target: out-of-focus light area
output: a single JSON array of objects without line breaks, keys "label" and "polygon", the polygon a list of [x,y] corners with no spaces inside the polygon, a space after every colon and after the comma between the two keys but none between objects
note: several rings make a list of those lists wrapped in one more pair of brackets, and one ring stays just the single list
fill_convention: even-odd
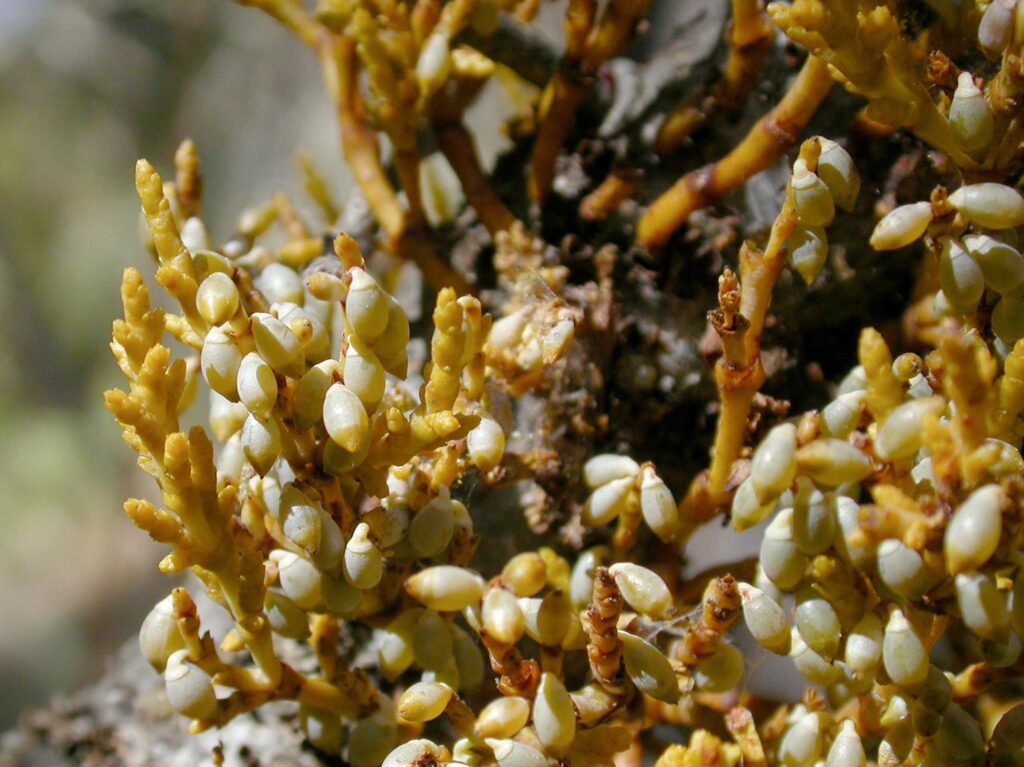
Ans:
[{"label": "out-of-focus light area", "polygon": [[174,584],[155,570],[164,551],[131,526],[119,508],[125,496],[154,497],[151,481],[134,467],[134,458],[102,404],[102,391],[122,384],[107,346],[111,322],[120,313],[118,289],[122,269],[138,265],[156,295],[150,258],[138,243],[139,209],[132,182],[135,159],[146,157],[168,176],[175,147],[186,135],[197,141],[206,183],[204,215],[216,241],[224,240],[242,208],[266,200],[274,190],[296,191],[299,185],[294,159],[300,149],[313,155],[341,201],[349,182],[337,145],[331,108],[322,92],[316,65],[296,41],[258,13],[223,0],[1,0],[0,5],[0,690],[0,730],[13,726],[20,711],[99,676],[108,652],[134,633],[151,605]]}]

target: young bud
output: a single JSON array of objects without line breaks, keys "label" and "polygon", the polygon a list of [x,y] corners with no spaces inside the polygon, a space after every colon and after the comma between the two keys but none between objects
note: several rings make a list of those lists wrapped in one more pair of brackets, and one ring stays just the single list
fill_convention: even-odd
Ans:
[{"label": "young bud", "polygon": [[183,649],[172,653],[168,660],[164,673],[165,690],[172,708],[179,713],[193,719],[202,720],[212,717],[217,709],[217,702],[211,678],[207,672],[188,659],[188,651]]},{"label": "young bud", "polygon": [[869,240],[870,245],[877,251],[895,250],[908,246],[922,236],[931,222],[933,214],[931,204],[927,202],[919,202],[897,207],[882,218],[876,226]]},{"label": "young bud", "polygon": [[439,565],[422,570],[409,577],[405,583],[405,589],[412,597],[429,608],[441,612],[455,612],[480,601],[483,595],[484,581],[479,575],[468,569],[447,565]]},{"label": "young bud", "polygon": [[369,422],[366,410],[357,395],[342,383],[335,383],[329,387],[324,398],[323,417],[325,427],[332,440],[347,451],[354,453],[359,449],[364,438],[369,432]]},{"label": "young bud", "polygon": [[626,602],[638,612],[658,620],[667,618],[674,614],[674,603],[672,595],[664,581],[654,572],[639,565],[628,563],[616,563],[609,568],[609,572],[613,577]]},{"label": "young bud", "polygon": [[988,287],[1002,295],[1013,292],[1024,283],[1024,257],[1014,248],[1008,244],[988,235],[982,234],[968,234],[963,239],[964,245],[970,255],[977,262],[983,273],[985,282]]},{"label": "young bud", "polygon": [[944,543],[947,569],[951,574],[980,569],[994,553],[998,545],[1002,530],[1002,507],[1006,502],[1006,494],[999,485],[991,484],[974,491],[955,511],[946,529]]},{"label": "young bud", "polygon": [[849,153],[842,146],[826,138],[818,137],[821,149],[817,164],[816,173],[828,187],[835,204],[846,211],[852,212],[855,206],[861,183],[859,175]]},{"label": "young bud", "polygon": [[816,175],[808,170],[807,165],[801,158],[794,163],[791,184],[795,209],[800,222],[806,227],[821,227],[829,225],[835,217],[835,205],[827,185]]},{"label": "young bud", "polygon": [[279,319],[292,330],[300,342],[306,361],[310,363],[315,363],[323,361],[331,356],[331,337],[326,325],[319,315],[308,308],[289,302],[282,302],[273,306],[274,310]]},{"label": "young bud", "polygon": [[637,477],[640,473],[640,467],[631,457],[613,454],[600,454],[591,458],[584,464],[583,471],[584,482],[589,489],[596,489],[614,480]]},{"label": "young bud", "polygon": [[661,651],[645,640],[623,631],[618,631],[617,635],[622,644],[623,658],[627,674],[639,690],[656,699],[671,704],[676,703],[680,698],[679,682],[669,661]]},{"label": "young bud", "polygon": [[761,590],[745,583],[740,583],[738,587],[741,597],[744,620],[748,629],[757,642],[769,651],[779,655],[787,655],[791,647],[791,633],[783,608]]},{"label": "young bud", "polygon": [[948,201],[969,220],[976,225],[991,229],[1006,229],[1015,228],[1024,224],[1024,198],[1015,188],[992,182],[984,182],[961,187],[948,196]]}]

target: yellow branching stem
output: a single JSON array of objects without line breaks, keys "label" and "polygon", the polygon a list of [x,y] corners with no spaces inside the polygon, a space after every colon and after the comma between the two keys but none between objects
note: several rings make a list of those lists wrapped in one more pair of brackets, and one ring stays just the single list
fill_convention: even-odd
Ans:
[{"label": "yellow branching stem", "polygon": [[[714,367],[720,407],[709,471],[695,479],[679,507],[683,532],[679,539],[684,542],[694,530],[713,516],[727,502],[729,495],[727,488],[734,462],[740,457],[747,435],[747,419],[752,401],[765,379],[760,352],[760,340],[775,284],[784,265],[786,242],[797,225],[791,186],[783,207],[772,228],[768,244],[763,252],[748,242],[740,246],[739,280],[730,269],[719,280],[719,308],[709,314],[709,320],[721,338],[723,353]],[[818,143],[813,140],[804,143],[799,157],[813,168],[819,151]]]},{"label": "yellow branching stem", "polygon": [[790,88],[777,105],[761,119],[732,151],[720,160],[684,176],[654,202],[639,222],[637,232],[638,242],[649,248],[657,248],[665,244],[675,230],[682,226],[693,212],[707,206],[737,188],[752,176],[773,164],[796,144],[801,132],[831,89],[833,81],[826,64],[814,56],[809,56]]},{"label": "yellow branching stem", "polygon": [[631,198],[642,180],[643,176],[639,171],[624,164],[616,164],[604,181],[581,201],[579,211],[582,218],[588,221],[598,221],[603,220],[614,214],[627,199]]},{"label": "yellow branching stem", "polygon": [[298,164],[303,176],[305,191],[316,204],[320,211],[326,225],[331,227],[338,217],[339,212],[330,192],[326,181],[316,168],[311,158],[303,152],[298,159]]},{"label": "yellow branching stem", "polygon": [[546,87],[538,109],[538,125],[533,147],[528,185],[533,200],[542,201],[550,191],[557,157],[571,128],[575,112],[583,100],[601,65],[621,51],[633,36],[636,26],[646,13],[649,0],[610,0],[597,19],[598,5],[592,0],[570,0],[566,12],[566,47],[558,69]]},{"label": "yellow branching stem", "polygon": [[726,34],[728,56],[720,76],[707,92],[698,95],[681,104],[668,114],[659,129],[654,148],[661,154],[674,152],[717,111],[732,112],[740,108],[756,82],[771,46],[773,29],[762,9],[762,0],[732,0],[732,21]]},{"label": "yellow branching stem", "polygon": [[406,116],[415,106],[418,91],[407,66],[404,77],[397,78],[380,57],[384,55],[376,46],[372,49],[381,56],[373,56],[364,46],[377,44],[372,21],[364,13],[355,15],[356,26],[349,36],[346,32],[347,25],[353,18],[347,10],[338,18],[322,8],[318,21],[299,3],[292,0],[238,0],[241,4],[257,7],[283,24],[316,53],[327,89],[335,105],[343,153],[378,223],[391,246],[398,254],[415,262],[435,289],[453,285],[461,294],[471,289],[465,279],[437,254],[422,226],[422,208],[419,195],[418,152],[415,147],[415,120],[396,119],[394,113],[382,119],[382,123],[404,131],[396,144],[396,169],[410,202],[410,212],[403,210],[382,163],[377,136],[368,124],[365,107],[359,89],[359,55],[370,56],[374,65],[370,74],[378,89],[394,97],[386,102]]},{"label": "yellow branching stem", "polygon": [[334,101],[338,119],[343,152],[361,189],[385,235],[393,242],[400,240],[405,228],[405,216],[381,162],[379,144],[375,134],[367,125],[359,92],[356,42],[343,38],[339,39],[322,31],[316,48],[328,90]]},{"label": "yellow branching stem", "polygon": [[430,101],[430,114],[439,147],[458,178],[467,200],[492,236],[509,229],[515,222],[515,218],[494,190],[480,162],[473,137],[463,124],[462,117],[465,110],[494,71],[494,63],[471,49],[458,47],[453,53],[453,70],[448,87],[439,90]]}]

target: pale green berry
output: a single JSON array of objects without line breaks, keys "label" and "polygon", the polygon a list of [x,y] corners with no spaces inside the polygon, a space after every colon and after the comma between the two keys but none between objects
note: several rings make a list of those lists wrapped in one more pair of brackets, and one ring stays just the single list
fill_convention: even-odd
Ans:
[{"label": "pale green berry", "polygon": [[660,576],[648,569],[632,563],[616,563],[610,567],[609,571],[627,603],[635,610],[654,619],[666,619],[674,613],[674,602],[671,592]]},{"label": "pale green berry", "polygon": [[532,717],[534,730],[545,751],[553,756],[563,756],[568,753],[576,734],[576,712],[568,692],[560,679],[552,673],[546,672],[541,675],[541,680],[536,692],[532,709]]},{"label": "pale green berry", "polygon": [[761,590],[741,582],[738,587],[741,597],[745,624],[756,641],[769,651],[781,655],[789,654],[791,646],[791,630],[782,607]]},{"label": "pale green berry", "polygon": [[640,473],[640,467],[631,457],[613,454],[600,454],[591,458],[584,464],[583,471],[584,482],[588,488],[595,489],[613,480],[637,477]]},{"label": "pale green berry", "polygon": [[987,286],[1002,295],[1013,291],[1024,283],[1024,257],[1013,247],[995,238],[985,234],[968,234],[962,240],[968,252],[981,268]]},{"label": "pale green berry", "polygon": [[974,157],[983,157],[991,142],[994,134],[995,123],[991,108],[983,93],[975,84],[973,76],[968,72],[962,72],[959,77],[957,86],[950,105],[948,120],[963,150]]},{"label": "pale green berry", "polygon": [[623,645],[623,658],[627,674],[639,690],[656,699],[668,703],[676,703],[680,696],[679,683],[670,662],[662,652],[645,640],[623,631],[619,631],[618,636]]},{"label": "pale green berry", "polygon": [[949,203],[973,223],[989,229],[1009,229],[1024,225],[1024,198],[1015,188],[992,182],[983,182],[976,184],[963,186],[948,196]]},{"label": "pale green berry", "polygon": [[897,207],[891,211],[878,222],[870,238],[870,245],[876,250],[895,250],[908,246],[922,236],[931,222],[933,215],[931,203],[925,202],[918,202]]},{"label": "pale green berry", "polygon": [[980,569],[989,559],[997,548],[1002,530],[1002,508],[1007,502],[1005,491],[999,485],[991,484],[974,491],[955,511],[946,529],[944,541],[947,569],[951,574]]},{"label": "pale green berry", "polygon": [[801,158],[794,163],[791,187],[797,216],[801,223],[809,227],[820,227],[829,225],[835,217],[835,207],[833,199],[827,185],[815,174],[808,169],[806,164]]},{"label": "pale green berry", "polygon": [[476,573],[467,569],[450,565],[439,565],[422,570],[409,577],[405,582],[405,590],[415,599],[431,609],[446,612],[460,611],[470,605],[479,602],[483,596],[484,580]]},{"label": "pale green berry", "polygon": [[884,631],[882,660],[885,670],[895,684],[905,687],[914,687],[927,679],[929,667],[928,652],[900,609],[893,609]]},{"label": "pale green berry", "polygon": [[218,705],[211,678],[209,674],[189,659],[187,650],[182,649],[174,652],[169,656],[164,672],[164,683],[168,700],[175,711],[192,719],[203,720],[211,717],[216,713]]}]

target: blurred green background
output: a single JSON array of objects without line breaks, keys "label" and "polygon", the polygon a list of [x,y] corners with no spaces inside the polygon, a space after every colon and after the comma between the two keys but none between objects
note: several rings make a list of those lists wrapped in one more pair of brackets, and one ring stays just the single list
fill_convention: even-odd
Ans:
[{"label": "blurred green background", "polygon": [[0,447],[0,690],[0,731],[15,724],[19,711],[98,676],[108,652],[133,634],[151,605],[173,585],[154,568],[163,551],[131,526],[119,509],[127,495],[154,497],[150,480],[134,468],[134,458],[102,404],[102,390],[122,384],[107,347],[111,320],[119,315],[118,285],[125,266],[139,266],[152,287],[152,264],[138,243],[139,209],[133,186],[134,162],[144,156],[169,175],[174,148],[187,135],[199,146],[206,183],[205,217],[216,240],[227,237],[236,213],[279,189],[296,192],[295,154],[303,149],[315,157],[340,200],[349,180],[338,151],[332,112],[321,89],[317,67],[301,46],[257,12],[220,0],[0,0]]}]

